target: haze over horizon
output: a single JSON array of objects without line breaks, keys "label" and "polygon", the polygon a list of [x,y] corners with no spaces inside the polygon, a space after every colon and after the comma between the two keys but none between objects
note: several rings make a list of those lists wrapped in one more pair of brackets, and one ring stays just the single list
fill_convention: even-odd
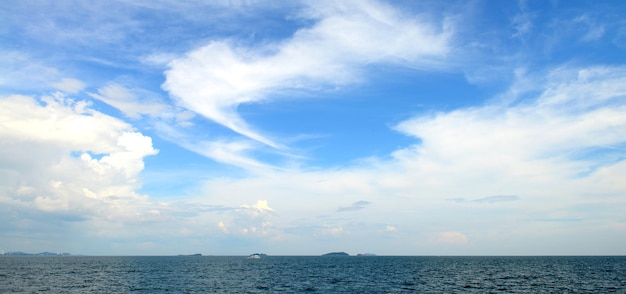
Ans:
[{"label": "haze over horizon", "polygon": [[377,1],[373,0],[323,1],[142,1],[8,1],[0,3],[0,194],[0,251],[63,252],[90,255],[170,255],[174,254],[239,255],[261,252],[271,255],[318,255],[335,251],[389,255],[626,255],[626,3],[622,1]]}]

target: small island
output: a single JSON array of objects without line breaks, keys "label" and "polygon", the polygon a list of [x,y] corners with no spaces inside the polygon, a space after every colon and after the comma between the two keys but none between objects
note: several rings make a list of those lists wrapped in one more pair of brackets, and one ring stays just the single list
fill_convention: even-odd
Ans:
[{"label": "small island", "polygon": [[324,254],[321,256],[328,257],[348,257],[349,255],[348,253],[342,252],[332,252]]}]

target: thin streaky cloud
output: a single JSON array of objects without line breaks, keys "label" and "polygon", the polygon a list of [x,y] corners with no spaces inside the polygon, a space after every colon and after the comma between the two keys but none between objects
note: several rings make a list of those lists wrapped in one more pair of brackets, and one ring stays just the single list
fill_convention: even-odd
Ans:
[{"label": "thin streaky cloud", "polygon": [[520,200],[520,197],[515,195],[494,195],[496,196],[491,196],[475,199],[455,198],[451,198],[447,200],[452,201],[458,203],[486,203],[490,204],[500,202],[507,202],[516,201]]},{"label": "thin streaky cloud", "polygon": [[310,6],[309,16],[315,17],[313,27],[298,30],[291,38],[279,43],[266,45],[259,49],[240,46],[230,41],[214,41],[179,58],[170,62],[163,88],[176,98],[179,105],[196,112],[245,136],[274,148],[282,148],[281,144],[256,131],[237,114],[237,106],[241,104],[271,100],[271,94],[286,89],[304,89],[353,83],[359,80],[358,71],[364,66],[374,63],[404,63],[411,65],[426,63],[447,53],[449,33],[437,28],[437,24],[428,24],[406,16],[386,4],[367,2],[355,6],[332,2],[319,6]]},{"label": "thin streaky cloud", "polygon": [[368,201],[361,200],[356,202],[355,202],[351,205],[338,208],[338,212],[350,211],[354,211],[361,210],[372,204],[372,203]]}]

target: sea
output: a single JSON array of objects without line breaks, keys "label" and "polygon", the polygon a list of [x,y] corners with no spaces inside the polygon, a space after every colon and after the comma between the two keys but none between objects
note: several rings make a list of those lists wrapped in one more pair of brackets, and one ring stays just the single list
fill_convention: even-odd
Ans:
[{"label": "sea", "polygon": [[256,260],[242,256],[119,256],[56,256],[52,257],[36,256],[0,256],[0,293],[300,293],[304,292],[325,293],[626,293],[626,256],[539,256],[533,257],[441,256],[361,256],[339,257],[305,256],[265,256]]}]

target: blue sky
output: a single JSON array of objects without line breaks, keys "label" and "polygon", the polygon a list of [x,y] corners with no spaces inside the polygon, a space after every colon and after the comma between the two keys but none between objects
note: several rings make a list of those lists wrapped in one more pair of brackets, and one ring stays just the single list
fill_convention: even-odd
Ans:
[{"label": "blue sky", "polygon": [[0,7],[0,186],[0,249],[7,251],[57,251],[97,255],[240,254],[316,255],[332,251],[394,255],[448,255],[626,254],[626,70],[626,5],[619,1],[195,1],[162,1],[4,1]]}]

